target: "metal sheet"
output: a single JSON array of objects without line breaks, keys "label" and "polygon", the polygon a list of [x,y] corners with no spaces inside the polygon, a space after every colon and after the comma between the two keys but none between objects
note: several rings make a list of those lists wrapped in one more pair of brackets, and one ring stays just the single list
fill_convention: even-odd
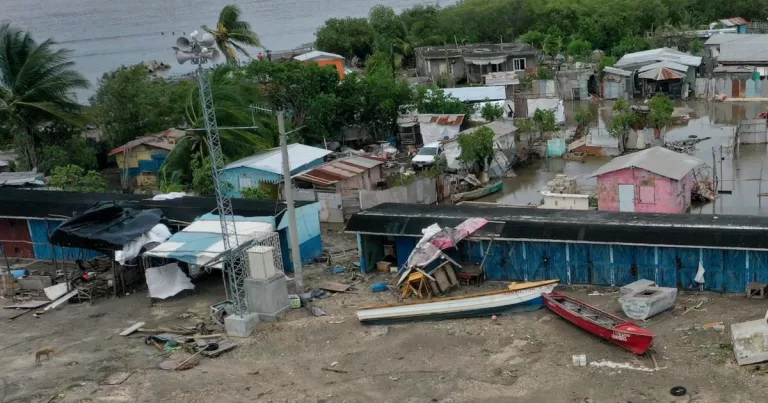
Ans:
[{"label": "metal sheet", "polygon": [[746,251],[740,251],[733,250],[729,251],[724,251],[724,268],[723,266],[725,291],[728,292],[745,292],[747,283],[746,266],[747,260]]},{"label": "metal sheet", "polygon": [[569,263],[571,275],[571,282],[574,284],[590,284],[592,277],[590,268],[589,247],[585,244],[578,244],[570,243],[568,246]]},{"label": "metal sheet", "polygon": [[702,251],[702,259],[705,270],[704,279],[705,277],[705,289],[714,292],[722,292],[724,289],[724,274],[723,270],[724,266],[724,256],[725,254],[723,250],[705,248]]},{"label": "metal sheet", "polygon": [[611,285],[612,283],[613,267],[610,258],[610,247],[607,245],[589,245],[589,254],[590,258],[592,275],[590,283],[601,285]]},{"label": "metal sheet", "polygon": [[635,247],[620,245],[613,245],[613,261],[615,273],[615,285],[623,285],[631,283],[638,279],[637,277],[635,263]]},{"label": "metal sheet", "polygon": [[658,285],[664,287],[678,287],[677,264],[676,248],[666,248],[658,247],[659,261],[659,278],[657,282]]},{"label": "metal sheet", "polygon": [[757,282],[768,283],[768,252],[750,251],[749,254],[749,267],[750,277],[748,278],[749,282],[755,281]]}]

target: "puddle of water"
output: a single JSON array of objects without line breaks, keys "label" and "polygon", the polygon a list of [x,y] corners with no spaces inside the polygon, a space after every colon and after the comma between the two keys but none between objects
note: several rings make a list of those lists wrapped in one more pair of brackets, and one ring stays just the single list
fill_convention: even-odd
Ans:
[{"label": "puddle of water", "polygon": [[[715,161],[723,190],[731,190],[732,194],[722,194],[715,202],[693,206],[692,214],[723,214],[760,215],[768,212],[768,196],[760,203],[757,195],[760,191],[768,193],[768,163],[766,163],[762,190],[760,184],[761,160],[768,151],[767,144],[740,145],[738,159],[734,157],[729,147],[732,143],[736,125],[741,120],[755,118],[768,107],[767,102],[735,103],[714,103],[697,101],[677,102],[676,107],[688,108],[691,118],[687,123],[669,128],[666,137],[667,141],[687,139],[691,136],[711,138],[698,144],[694,155],[709,165],[713,165],[713,148],[715,152]],[[540,191],[558,174],[565,174],[570,177],[577,177],[580,185],[586,191],[594,191],[596,184],[595,178],[587,178],[591,173],[611,159],[607,158],[594,158],[579,162],[553,158],[533,162],[530,166],[516,169],[516,177],[505,179],[502,192],[484,197],[480,201],[514,205],[537,204],[541,202]],[[576,101],[565,102],[567,123],[570,128],[575,125],[573,117],[580,108],[589,108],[598,119],[591,126],[605,128],[605,122],[610,120],[611,102],[604,102],[599,105]],[[720,156],[720,146],[723,146],[723,159],[721,165]]]}]

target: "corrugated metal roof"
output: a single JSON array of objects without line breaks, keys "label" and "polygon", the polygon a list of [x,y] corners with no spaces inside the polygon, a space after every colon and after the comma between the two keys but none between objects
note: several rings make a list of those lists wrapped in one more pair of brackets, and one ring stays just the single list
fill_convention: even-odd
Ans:
[{"label": "corrugated metal roof", "polygon": [[517,129],[513,121],[509,120],[499,119],[492,122],[485,124],[481,126],[477,126],[463,131],[458,134],[465,134],[472,133],[481,127],[486,127],[492,130],[495,135],[503,135],[511,133],[514,133]]},{"label": "corrugated metal roof", "polygon": [[342,60],[346,59],[342,56],[337,54],[320,51],[315,50],[307,53],[296,56],[293,58],[302,62],[306,61],[319,60]]},{"label": "corrugated metal roof", "polygon": [[44,185],[43,179],[44,175],[35,171],[26,171],[24,172],[6,172],[0,173],[0,186],[23,186],[29,184],[33,184]]},{"label": "corrugated metal roof", "polygon": [[483,101],[487,99],[492,100],[506,100],[506,90],[504,86],[484,86],[481,87],[444,88],[445,95],[455,97],[464,102],[472,102]]},{"label": "corrugated metal roof", "polygon": [[676,180],[680,180],[692,170],[703,163],[701,160],[684,154],[678,153],[662,147],[654,147],[652,148],[615,158],[595,171],[590,177],[599,176],[608,173],[630,168],[638,168],[666,177]]},{"label": "corrugated metal roof", "polygon": [[722,47],[720,55],[718,58],[718,63],[747,63],[768,62],[768,43],[761,43],[757,41],[753,42],[732,42]]},{"label": "corrugated metal roof", "polygon": [[417,117],[419,123],[435,123],[441,125],[446,125],[450,126],[457,125],[461,125],[464,118],[464,114],[418,114]]},{"label": "corrugated metal roof", "polygon": [[328,186],[351,177],[358,175],[374,167],[381,165],[384,161],[372,157],[364,156],[353,156],[329,162],[309,171],[298,174],[294,178],[322,186]]},{"label": "corrugated metal roof", "polygon": [[768,45],[768,34],[722,34],[718,35],[714,35],[705,42],[705,45],[725,45],[730,46],[730,44],[757,44]]},{"label": "corrugated metal roof", "polygon": [[671,61],[661,61],[663,62],[656,63],[642,67],[639,71],[640,73],[638,76],[639,78],[648,79],[659,81],[664,80],[681,79],[686,77],[688,67]]},{"label": "corrugated metal roof", "polygon": [[144,145],[157,148],[164,149],[170,151],[174,149],[177,141],[179,139],[185,135],[185,131],[171,128],[164,131],[146,136],[140,137],[128,142],[123,145],[112,150],[109,154],[111,156],[131,149],[140,145]]},{"label": "corrugated metal roof", "polygon": [[[270,151],[241,159],[225,166],[224,169],[229,169],[241,167],[246,167],[282,175],[282,156],[280,148],[275,148]],[[316,160],[322,158],[331,153],[331,151],[325,149],[298,144],[288,144],[289,163],[291,171]]]},{"label": "corrugated metal roof", "polygon": [[748,21],[741,17],[734,17],[730,18],[717,20],[724,25],[729,27],[748,24]]},{"label": "corrugated metal roof", "polygon": [[604,73],[611,74],[628,77],[631,75],[631,71],[623,70],[618,68],[610,67],[604,67],[603,70]]},{"label": "corrugated metal roof", "polygon": [[668,48],[658,48],[650,50],[626,54],[616,63],[615,67],[630,66],[632,65],[653,63],[663,61],[672,61],[684,65],[697,67],[701,64],[702,58],[697,56],[693,56],[689,54]]}]

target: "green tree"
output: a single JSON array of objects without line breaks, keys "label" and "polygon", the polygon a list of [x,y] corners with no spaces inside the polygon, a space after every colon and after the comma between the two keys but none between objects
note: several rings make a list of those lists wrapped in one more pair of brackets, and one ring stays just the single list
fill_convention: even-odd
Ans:
[{"label": "green tree", "polygon": [[216,28],[212,29],[204,25],[202,29],[214,36],[217,46],[224,55],[228,63],[237,63],[237,57],[236,50],[250,58],[248,51],[243,46],[262,47],[261,43],[256,32],[253,31],[250,24],[240,19],[242,11],[238,5],[227,5],[220,12]]},{"label": "green tree", "polygon": [[546,35],[536,30],[531,30],[522,35],[520,39],[523,43],[526,43],[538,49],[542,49],[543,44],[546,37]]},{"label": "green tree", "polygon": [[555,72],[551,69],[545,66],[540,66],[542,67],[539,67],[536,73],[536,79],[541,80],[551,80],[555,79],[556,75]]},{"label": "green tree", "polygon": [[267,200],[271,199],[271,195],[267,190],[257,187],[249,187],[241,189],[241,193],[243,198],[247,199],[256,200]]},{"label": "green tree", "polygon": [[71,95],[75,90],[87,88],[89,82],[74,70],[74,62],[70,60],[71,51],[63,49],[53,49],[56,44],[51,38],[39,44],[32,39],[30,33],[13,28],[8,24],[2,24],[0,28],[0,125],[13,136],[15,148],[19,157],[17,163],[21,170],[39,166],[39,152],[34,140],[34,132],[37,126],[50,121],[61,121],[82,127],[87,121],[83,114],[83,107],[74,100]]},{"label": "green tree", "polygon": [[534,113],[532,120],[535,124],[537,128],[540,132],[553,132],[558,130],[555,117],[555,112],[551,110],[537,109]]},{"label": "green tree", "polygon": [[468,115],[470,111],[469,107],[458,99],[458,98],[447,96],[443,90],[439,88],[429,88],[421,86],[417,88],[414,94],[414,99],[413,103],[416,107],[419,113],[438,114],[463,114]]},{"label": "green tree", "polygon": [[701,55],[703,50],[703,46],[701,41],[697,38],[691,44],[690,48],[690,52],[694,55]]},{"label": "green tree", "polygon": [[121,145],[138,137],[161,131],[182,124],[185,116],[184,107],[191,91],[196,87],[196,82],[189,80],[184,80],[174,85],[164,79],[148,74],[146,65],[140,64],[133,66],[120,68],[110,73],[105,73],[100,80],[97,92],[91,97],[92,113],[101,126],[108,143],[114,147]]},{"label": "green tree", "polygon": [[200,154],[195,154],[189,163],[192,173],[192,180],[190,186],[191,190],[200,196],[213,196],[215,193],[215,187],[213,179],[213,171],[210,157],[204,157]]},{"label": "green tree", "polygon": [[345,18],[343,19],[333,18],[326,21],[325,24],[316,31],[316,37],[315,46],[320,50],[339,54],[349,59],[357,56],[360,60],[364,60],[373,53],[376,33],[367,19],[363,18]]},{"label": "green tree", "polygon": [[578,133],[583,133],[584,131],[594,119],[594,116],[589,108],[580,108],[575,115],[575,120],[577,123],[577,129],[576,129]]},{"label": "green tree", "polygon": [[102,177],[95,171],[87,171],[80,167],[75,165],[66,165],[53,168],[49,180],[48,185],[52,188],[64,191],[81,192],[102,192],[106,190],[106,183]]},{"label": "green tree", "polygon": [[470,133],[461,134],[456,138],[460,149],[460,154],[457,159],[469,168],[476,167],[481,171],[484,170],[488,161],[492,158],[494,153],[493,146],[494,132],[488,127],[482,126]]},{"label": "green tree", "polygon": [[647,40],[639,36],[622,37],[618,44],[611,49],[611,54],[614,56],[619,58],[625,54],[647,50],[651,47]]},{"label": "green tree", "polygon": [[649,100],[649,112],[646,118],[646,123],[655,129],[661,129],[672,123],[672,117],[674,110],[674,102],[668,97],[662,94],[656,94]]},{"label": "green tree", "polygon": [[590,57],[592,53],[592,45],[589,41],[579,38],[574,38],[568,45],[566,50],[567,54],[577,59],[586,59]]},{"label": "green tree", "polygon": [[503,108],[491,102],[487,97],[481,109],[481,115],[485,121],[491,122],[498,118],[502,117],[504,114]]},{"label": "green tree", "polygon": [[608,126],[608,130],[610,135],[618,139],[619,147],[621,152],[625,151],[627,138],[630,130],[637,121],[638,120],[637,116],[626,101],[621,99],[614,102],[612,118]]}]

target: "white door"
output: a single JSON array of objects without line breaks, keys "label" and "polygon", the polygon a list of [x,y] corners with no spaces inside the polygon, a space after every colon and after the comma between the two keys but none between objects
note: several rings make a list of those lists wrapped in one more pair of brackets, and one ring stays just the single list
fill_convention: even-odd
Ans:
[{"label": "white door", "polygon": [[634,185],[628,184],[619,184],[619,211],[626,212],[634,212]]}]

